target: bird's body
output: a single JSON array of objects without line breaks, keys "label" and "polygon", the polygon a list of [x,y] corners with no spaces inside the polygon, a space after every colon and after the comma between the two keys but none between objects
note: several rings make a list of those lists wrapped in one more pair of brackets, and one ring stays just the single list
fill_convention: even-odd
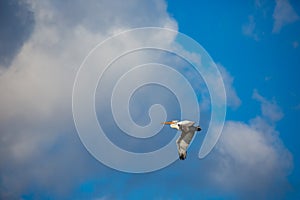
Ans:
[{"label": "bird's body", "polygon": [[180,122],[176,120],[171,122],[166,122],[163,124],[170,124],[170,127],[182,131],[181,135],[180,136],[177,140],[176,142],[178,150],[179,158],[182,160],[186,159],[187,149],[190,143],[193,138],[196,131],[200,131],[202,129],[198,126],[194,126],[195,122],[186,120]]}]

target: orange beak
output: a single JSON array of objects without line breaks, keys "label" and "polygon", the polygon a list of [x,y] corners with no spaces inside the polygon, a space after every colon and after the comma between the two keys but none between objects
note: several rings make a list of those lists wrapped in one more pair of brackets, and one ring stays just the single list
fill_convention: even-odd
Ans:
[{"label": "orange beak", "polygon": [[169,122],[164,122],[160,123],[166,125],[175,124],[175,122],[171,122],[173,121]]}]

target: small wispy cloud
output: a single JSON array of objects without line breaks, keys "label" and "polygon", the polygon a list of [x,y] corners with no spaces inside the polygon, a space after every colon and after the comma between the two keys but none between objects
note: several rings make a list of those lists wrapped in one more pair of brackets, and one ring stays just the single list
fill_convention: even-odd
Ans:
[{"label": "small wispy cloud", "polygon": [[238,96],[234,87],[233,81],[234,83],[234,77],[227,71],[225,67],[220,64],[218,64],[218,68],[220,69],[221,74],[223,78],[224,83],[226,91],[227,99],[227,103],[229,107],[236,108],[240,106],[241,102],[240,98]]},{"label": "small wispy cloud", "polygon": [[288,24],[292,23],[300,19],[299,18],[298,14],[295,11],[291,5],[288,0],[276,0],[276,4],[273,15],[274,23],[272,32],[275,33],[279,33],[284,26]]},{"label": "small wispy cloud", "polygon": [[242,30],[243,34],[247,36],[252,38],[257,41],[258,39],[259,41],[258,33],[257,35],[255,28],[256,30],[256,23],[253,15],[249,15],[248,18],[248,22],[246,23],[242,26]]},{"label": "small wispy cloud", "polygon": [[267,119],[272,121],[270,122],[276,122],[280,120],[284,115],[280,107],[279,107],[274,99],[271,101],[269,101],[265,98],[259,94],[257,90],[254,90],[252,97],[256,100],[260,102],[261,103],[261,107],[262,115]]}]

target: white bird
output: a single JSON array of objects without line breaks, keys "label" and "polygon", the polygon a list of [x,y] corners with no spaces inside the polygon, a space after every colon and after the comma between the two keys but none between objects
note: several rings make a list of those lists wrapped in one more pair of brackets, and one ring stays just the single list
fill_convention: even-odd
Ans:
[{"label": "white bird", "polygon": [[197,131],[201,131],[201,130],[200,126],[194,126],[195,122],[186,120],[182,121],[175,120],[168,122],[164,122],[161,124],[169,124],[171,128],[174,128],[183,132],[181,133],[180,137],[177,140],[176,142],[178,150],[178,152],[180,160],[184,160],[186,157],[187,153],[187,149],[190,143],[194,136],[196,130]]}]

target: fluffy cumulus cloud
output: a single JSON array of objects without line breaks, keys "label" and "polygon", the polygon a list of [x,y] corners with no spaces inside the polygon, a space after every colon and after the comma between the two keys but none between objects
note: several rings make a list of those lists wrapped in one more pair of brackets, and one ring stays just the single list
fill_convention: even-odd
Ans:
[{"label": "fluffy cumulus cloud", "polygon": [[263,198],[280,198],[290,189],[287,178],[292,168],[292,157],[288,150],[284,146],[281,142],[278,136],[278,133],[273,126],[267,123],[264,118],[258,117],[247,123],[232,121],[228,121],[225,126],[223,134],[217,147],[217,159],[213,168],[215,172],[213,176],[216,185],[225,186],[225,190],[230,191],[239,191],[235,193],[244,199]]},{"label": "fluffy cumulus cloud", "polygon": [[[90,166],[95,166],[94,160],[88,155],[79,141],[73,124],[71,106],[71,99],[72,88],[76,73],[82,61],[92,47],[110,35],[129,28],[148,26],[157,26],[177,29],[176,22],[166,13],[166,5],[164,1],[129,1],[125,3],[120,1],[83,1],[79,0],[73,1],[40,1],[28,0],[25,7],[33,14],[35,22],[32,33],[24,43],[7,68],[3,70],[0,79],[1,102],[0,107],[1,149],[0,148],[1,160],[0,168],[1,174],[1,185],[0,190],[1,198],[18,198],[22,195],[30,195],[36,191],[52,191],[52,193],[64,194],[80,181],[83,176],[88,176]],[[11,12],[19,12],[17,9]]]},{"label": "fluffy cumulus cloud", "polygon": [[275,123],[283,117],[283,113],[274,100],[270,101],[263,97],[255,90],[252,97],[261,103],[261,114],[250,120],[248,123],[236,121],[227,121],[225,125],[224,130],[216,149],[216,157],[213,169],[214,170],[213,177],[217,185],[225,185],[225,190],[231,190],[240,191],[236,194],[240,197],[248,199],[259,198],[281,198],[289,188],[287,177],[293,168],[293,163],[292,156],[289,151],[285,148],[280,139]]}]

